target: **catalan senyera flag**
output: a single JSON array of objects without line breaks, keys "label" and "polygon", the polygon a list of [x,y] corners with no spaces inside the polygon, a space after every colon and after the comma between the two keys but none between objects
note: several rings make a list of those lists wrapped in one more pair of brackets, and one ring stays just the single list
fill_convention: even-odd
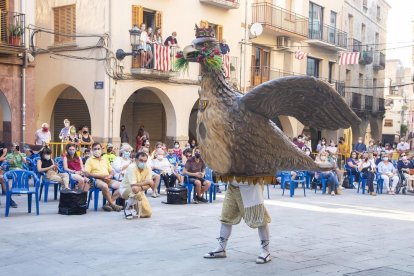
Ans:
[{"label": "catalan senyera flag", "polygon": [[154,44],[154,54],[153,52],[154,58],[154,68],[155,70],[164,71],[170,71],[171,67],[170,47],[162,45]]},{"label": "catalan senyera flag", "polygon": [[223,55],[222,54],[223,66],[223,67],[225,78],[229,78],[230,76],[230,56],[227,54]]}]

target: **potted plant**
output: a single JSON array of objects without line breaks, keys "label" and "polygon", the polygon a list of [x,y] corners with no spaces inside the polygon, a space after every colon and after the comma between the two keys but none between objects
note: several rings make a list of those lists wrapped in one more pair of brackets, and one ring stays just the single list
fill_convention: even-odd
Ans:
[{"label": "potted plant", "polygon": [[9,44],[16,46],[20,46],[21,44],[21,37],[23,34],[24,30],[22,26],[21,25],[17,25],[11,24],[9,27]]}]

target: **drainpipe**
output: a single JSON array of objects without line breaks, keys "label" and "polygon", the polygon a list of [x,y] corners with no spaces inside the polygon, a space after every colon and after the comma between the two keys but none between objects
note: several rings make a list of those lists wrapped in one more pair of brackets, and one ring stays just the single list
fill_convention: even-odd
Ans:
[{"label": "drainpipe", "polygon": [[[108,126],[108,142],[112,144],[113,128],[113,98],[112,85],[112,81],[111,77],[107,76],[108,80],[109,98],[108,106],[109,104],[109,110],[108,117],[109,115]],[[109,21],[108,28],[109,28],[108,33],[110,38],[111,38],[112,16],[112,6],[111,4],[112,0],[109,0],[109,12],[108,17]],[[112,45],[108,45],[109,48]]]},{"label": "drainpipe", "polygon": [[247,18],[248,0],[245,0],[245,24],[244,41],[244,50],[243,67],[243,77],[244,83],[243,81],[244,89],[243,87],[244,95],[246,92],[246,66],[247,42],[247,31],[248,27]]},{"label": "drainpipe", "polygon": [[[21,112],[22,120],[21,139],[21,143],[25,144],[26,126],[26,75],[27,61],[27,57],[26,48],[24,52],[22,59],[23,57],[21,76],[21,95],[22,99],[21,106],[22,104]],[[24,9],[23,8],[23,0],[21,0],[20,3],[20,13],[23,13]]]}]

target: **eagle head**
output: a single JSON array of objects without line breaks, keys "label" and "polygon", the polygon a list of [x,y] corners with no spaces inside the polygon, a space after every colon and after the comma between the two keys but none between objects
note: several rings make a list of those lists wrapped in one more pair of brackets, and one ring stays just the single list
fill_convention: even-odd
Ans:
[{"label": "eagle head", "polygon": [[196,39],[193,40],[191,45],[184,47],[183,51],[183,55],[188,61],[202,63],[204,58],[206,54],[212,56],[220,54],[220,50],[218,42],[215,37],[214,29],[210,26],[206,28],[202,28],[195,25],[195,31]]}]

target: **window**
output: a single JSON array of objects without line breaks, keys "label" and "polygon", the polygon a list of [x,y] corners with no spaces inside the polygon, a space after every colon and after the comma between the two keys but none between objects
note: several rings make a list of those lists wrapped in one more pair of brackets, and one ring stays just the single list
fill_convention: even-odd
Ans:
[{"label": "window", "polygon": [[359,87],[360,91],[363,91],[364,83],[364,75],[360,73],[359,74],[359,80],[358,78],[359,82]]},{"label": "window", "polygon": [[0,41],[5,42],[7,42],[7,21],[6,23],[7,16],[3,16],[2,13],[8,10],[8,1],[6,0],[0,0],[0,15],[2,15],[0,18]]},{"label": "window", "polygon": [[152,27],[155,32],[155,28],[162,28],[162,12],[153,10],[145,9],[145,8],[141,6],[133,5],[132,8],[132,27],[135,26],[139,27],[143,23],[148,27]]},{"label": "window", "polygon": [[374,46],[375,50],[378,50],[379,48],[379,40],[380,42],[379,37],[379,33],[375,33],[375,45]]},{"label": "window", "polygon": [[259,46],[254,46],[254,52],[252,56],[252,68],[251,85],[254,86],[258,85],[264,82],[269,80],[270,68],[270,50],[266,48],[263,48]]},{"label": "window", "polygon": [[309,76],[313,76],[318,78],[319,76],[319,67],[320,61],[321,60],[309,57],[307,59],[307,70],[306,74]]},{"label": "window", "polygon": [[345,83],[346,81],[346,86],[350,86],[351,82],[351,70],[347,69],[346,70],[346,76],[345,81],[346,79]]},{"label": "window", "polygon": [[368,0],[363,0],[363,11],[366,12],[367,12],[368,9],[368,5],[367,4]]},{"label": "window", "polygon": [[329,72],[328,70],[328,82],[331,83],[332,83],[334,74],[334,68],[335,62],[333,62],[329,61],[328,68]]},{"label": "window", "polygon": [[57,44],[73,43],[76,42],[75,37],[63,36],[58,34],[75,35],[76,33],[76,5],[67,5],[53,8],[54,20],[54,30],[56,34],[54,36],[54,43]]},{"label": "window", "polygon": [[215,34],[216,40],[220,42],[221,41],[223,40],[223,26],[221,25],[216,24],[209,22],[205,20],[201,20],[200,23],[200,27],[206,28],[211,27],[213,28]]},{"label": "window", "polygon": [[309,5],[309,35],[311,39],[317,39],[322,40],[323,34],[323,7],[320,6],[314,3],[310,2]]},{"label": "window", "polygon": [[377,6],[377,21],[380,21],[381,19],[381,10],[380,6]]},{"label": "window", "polygon": [[393,120],[391,119],[385,119],[384,122],[384,127],[393,127]]},{"label": "window", "polygon": [[353,19],[354,19],[353,15],[349,14],[348,17],[348,22],[349,24],[348,29],[348,33],[350,38],[353,38],[353,23],[354,23]]},{"label": "window", "polygon": [[363,46],[365,44],[366,30],[366,26],[367,25],[363,24],[361,26],[361,42]]},{"label": "window", "polygon": [[333,11],[331,11],[330,18],[329,35],[328,42],[332,44],[335,44],[336,38],[336,29],[337,13]]}]

